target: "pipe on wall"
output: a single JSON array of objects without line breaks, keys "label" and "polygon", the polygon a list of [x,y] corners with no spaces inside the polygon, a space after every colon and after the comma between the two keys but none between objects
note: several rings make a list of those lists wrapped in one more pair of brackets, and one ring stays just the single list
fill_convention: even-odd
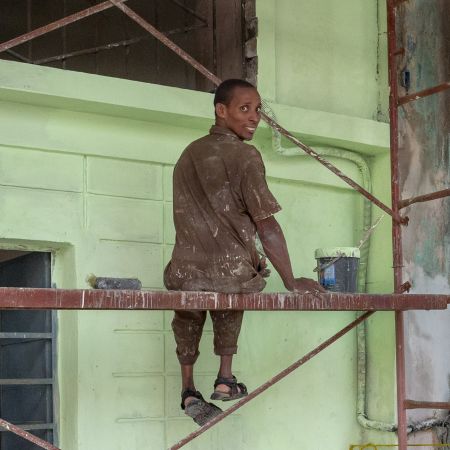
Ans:
[{"label": "pipe on wall", "polygon": [[[356,328],[357,340],[357,400],[356,415],[358,423],[365,428],[379,431],[390,432],[396,432],[398,427],[397,424],[379,421],[368,418],[367,413],[367,327],[366,320]],[[365,159],[358,154],[350,151],[331,147],[314,147],[314,150],[322,156],[340,158],[354,163],[358,168],[362,176],[362,185],[370,194],[372,190],[371,172]],[[298,147],[283,147],[281,143],[281,135],[277,130],[272,128],[272,150],[281,156],[290,157],[303,157],[308,156],[300,151]],[[370,247],[370,238],[361,246],[360,253],[360,269],[358,272],[358,281],[359,291],[366,292],[367,267]],[[448,426],[444,420],[433,418],[408,426],[408,433],[427,430],[439,426]],[[363,215],[363,226],[362,235],[372,226],[372,207],[370,202],[364,198]]]}]

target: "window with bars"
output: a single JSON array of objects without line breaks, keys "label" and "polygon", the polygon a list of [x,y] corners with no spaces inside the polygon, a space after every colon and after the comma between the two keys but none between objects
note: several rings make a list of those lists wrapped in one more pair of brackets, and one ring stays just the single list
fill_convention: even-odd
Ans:
[{"label": "window with bars", "polygon": [[[1,310],[0,315],[0,417],[51,443],[57,443],[57,416],[56,412],[57,394],[55,387],[56,377],[56,333],[55,329],[56,317],[52,311],[42,310]],[[51,287],[51,253],[37,252],[30,253],[10,251],[0,251],[0,287],[23,287],[46,288]],[[40,447],[14,434],[0,429],[0,450],[36,450]]]}]

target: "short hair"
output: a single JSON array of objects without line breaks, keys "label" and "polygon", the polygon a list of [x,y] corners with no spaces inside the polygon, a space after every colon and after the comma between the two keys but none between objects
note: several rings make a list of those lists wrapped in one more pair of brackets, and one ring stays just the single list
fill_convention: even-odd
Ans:
[{"label": "short hair", "polygon": [[240,79],[227,79],[220,84],[217,88],[215,92],[214,101],[214,107],[219,103],[227,105],[230,103],[233,93],[234,89],[239,87],[243,88],[247,88],[256,89],[254,85],[244,80]]}]

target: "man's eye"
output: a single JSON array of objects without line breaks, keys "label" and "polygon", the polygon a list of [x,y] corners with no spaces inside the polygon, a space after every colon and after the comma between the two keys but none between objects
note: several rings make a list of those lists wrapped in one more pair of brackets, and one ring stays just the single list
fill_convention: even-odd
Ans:
[{"label": "man's eye", "polygon": [[256,110],[259,114],[261,112],[261,106],[257,108]]},{"label": "man's eye", "polygon": [[244,106],[246,105],[240,107],[241,111],[246,112],[248,111],[248,106]]}]

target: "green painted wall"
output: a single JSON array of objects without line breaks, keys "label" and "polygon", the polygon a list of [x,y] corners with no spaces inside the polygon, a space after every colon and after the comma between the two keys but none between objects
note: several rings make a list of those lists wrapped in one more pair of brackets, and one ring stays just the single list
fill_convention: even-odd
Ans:
[{"label": "green painted wall", "polygon": [[271,78],[267,85],[267,95],[281,103],[317,110],[371,119],[377,119],[379,96],[377,69],[378,59],[378,38],[377,1],[341,0],[318,1],[302,0],[263,0],[257,5],[262,31],[258,45],[259,54],[262,58],[261,67],[263,77]]},{"label": "green painted wall", "polygon": [[[54,251],[53,281],[61,288],[86,287],[87,274],[140,277],[146,289],[162,289],[162,270],[170,255],[174,237],[171,215],[171,169],[179,154],[190,141],[206,133],[212,121],[212,96],[206,94],[1,61],[0,68],[0,247]],[[376,116],[378,97],[376,81],[376,3],[364,10],[351,1],[329,10],[319,3],[285,1],[275,9],[273,0],[258,4],[261,29],[259,43],[261,93],[270,100],[280,122],[309,143],[351,149],[372,158],[375,191],[386,195],[388,126],[369,120]],[[196,427],[179,411],[179,375],[170,323],[171,312],[65,312],[59,314],[59,366],[61,445],[64,450],[98,450],[163,449]],[[202,436],[187,449],[341,449],[368,437],[355,420],[356,384],[355,333],[351,333],[328,350],[222,424]],[[314,248],[326,246],[356,245],[362,232],[361,197],[323,168],[303,156],[284,158],[271,151],[270,131],[262,126],[254,141],[265,159],[270,186],[284,210],[277,216],[285,231],[297,275],[313,276]],[[351,321],[355,313],[276,313],[246,313],[234,372],[253,389]],[[392,420],[392,355],[391,316],[381,314],[370,324],[373,353],[369,362],[377,370],[369,394],[377,397],[370,405],[372,413]],[[369,285],[371,292],[390,291],[389,222],[386,217],[373,239],[376,244],[369,265]],[[208,321],[198,364],[198,388],[206,395],[211,391],[219,360],[212,355],[212,331]],[[320,16],[328,19],[321,24],[320,35],[332,31],[329,41],[315,39],[309,24]],[[361,183],[359,172],[352,162],[331,159],[346,173]],[[356,13],[358,40],[346,37],[350,10]],[[357,47],[358,60],[351,63],[351,72],[343,73],[346,56]],[[267,290],[283,290],[277,274],[269,282]],[[316,61],[305,73],[297,62]],[[334,45],[348,49],[336,55],[330,50]],[[303,17],[297,24],[293,17]]]}]

